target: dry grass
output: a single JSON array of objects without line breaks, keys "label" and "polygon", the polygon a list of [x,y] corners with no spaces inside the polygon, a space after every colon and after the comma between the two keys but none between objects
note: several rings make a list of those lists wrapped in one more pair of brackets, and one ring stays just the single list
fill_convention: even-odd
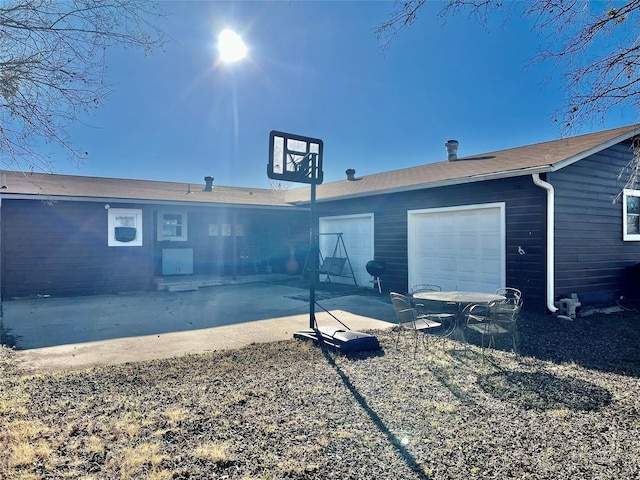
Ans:
[{"label": "dry grass", "polygon": [[420,350],[414,358],[410,346],[395,350],[395,332],[377,332],[383,350],[346,356],[295,340],[167,360],[97,368],[81,372],[26,375],[17,370],[8,349],[0,349],[0,478],[9,480],[50,478],[213,479],[426,479],[521,478],[544,479],[580,478],[601,479],[640,477],[640,316],[632,312],[561,323],[551,318],[524,315],[520,328],[521,357],[517,359],[510,352],[495,350],[484,363],[476,346],[466,350],[454,342],[432,342],[429,351]]}]

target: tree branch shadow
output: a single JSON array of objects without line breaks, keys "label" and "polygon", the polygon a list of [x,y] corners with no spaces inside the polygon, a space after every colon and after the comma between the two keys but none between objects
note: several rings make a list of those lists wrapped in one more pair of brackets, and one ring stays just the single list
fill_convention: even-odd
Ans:
[{"label": "tree branch shadow", "polygon": [[416,473],[421,480],[428,480],[431,478],[420,465],[410,451],[403,445],[402,440],[397,437],[389,428],[352,383],[348,376],[337,364],[331,355],[329,349],[326,345],[319,343],[318,345],[330,366],[334,368],[344,385],[346,387],[379,430],[379,431],[385,435],[390,443],[402,457],[410,469]]},{"label": "tree branch shadow", "polygon": [[573,363],[589,369],[635,377],[640,377],[640,316],[634,312],[623,312],[608,314],[599,314],[588,317],[579,317],[573,321],[563,321],[549,315],[545,316],[523,311],[518,326],[518,342],[520,355],[553,362],[557,364]]},{"label": "tree branch shadow", "polygon": [[575,378],[561,378],[544,371],[528,372],[500,371],[478,377],[477,383],[483,391],[501,400],[516,404],[527,410],[553,410],[566,409],[574,411],[598,411],[608,406],[612,401],[612,395],[608,390],[589,382]]}]

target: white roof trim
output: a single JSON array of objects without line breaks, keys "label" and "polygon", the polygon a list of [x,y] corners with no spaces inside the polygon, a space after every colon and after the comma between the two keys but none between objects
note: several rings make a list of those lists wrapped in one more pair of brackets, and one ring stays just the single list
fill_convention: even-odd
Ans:
[{"label": "white roof trim", "polygon": [[[362,192],[325,198],[319,198],[317,202],[325,202],[352,199],[384,194],[398,193],[433,188],[458,185],[483,181],[500,179],[551,172],[559,170],[619,143],[640,134],[640,127],[639,127],[613,138],[605,142],[563,160],[551,164],[515,170],[508,170],[494,173],[429,182],[412,185],[400,186],[393,188]],[[295,204],[304,204],[309,202],[307,200],[295,202]]]},{"label": "white roof trim", "polygon": [[557,171],[589,156],[611,147],[612,146],[640,134],[640,126],[638,128],[618,136],[594,147],[568,158],[557,162],[552,165],[552,171]]},{"label": "white roof trim", "polygon": [[[337,196],[328,198],[318,198],[316,202],[324,202],[344,200],[385,194],[398,193],[441,187],[459,185],[483,181],[526,176],[536,173],[545,173],[554,171],[553,165],[546,165],[516,170],[512,170],[480,175],[438,181],[397,187]],[[292,203],[297,205],[309,203],[311,200],[305,200]]]},{"label": "white roof trim", "polygon": [[255,209],[265,210],[266,209],[279,209],[302,211],[308,211],[308,208],[300,207],[291,204],[279,206],[275,205],[245,204],[184,201],[158,200],[128,198],[112,197],[65,196],[61,195],[41,194],[12,194],[0,193],[0,200],[7,200],[18,199],[22,200],[55,201],[89,202],[98,203],[112,203],[152,205],[165,205],[182,206],[201,207],[224,208]]}]

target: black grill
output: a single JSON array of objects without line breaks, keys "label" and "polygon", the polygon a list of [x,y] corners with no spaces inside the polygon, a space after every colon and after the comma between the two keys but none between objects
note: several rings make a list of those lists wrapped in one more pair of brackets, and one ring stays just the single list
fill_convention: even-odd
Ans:
[{"label": "black grill", "polygon": [[372,284],[373,282],[377,287],[380,293],[382,293],[382,290],[380,278],[384,272],[386,268],[386,263],[382,261],[370,260],[366,265],[366,270],[373,278]]},{"label": "black grill", "polygon": [[366,265],[366,269],[369,274],[373,277],[379,277],[386,271],[386,266],[385,262],[381,261],[371,260]]}]

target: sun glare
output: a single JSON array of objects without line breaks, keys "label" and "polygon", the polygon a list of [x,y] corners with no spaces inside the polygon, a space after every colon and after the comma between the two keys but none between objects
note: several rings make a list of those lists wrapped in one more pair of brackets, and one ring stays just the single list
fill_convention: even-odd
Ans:
[{"label": "sun glare", "polygon": [[246,57],[247,53],[247,48],[241,37],[236,33],[229,29],[225,29],[220,34],[218,38],[218,47],[220,54],[220,58],[223,62],[228,63],[239,61]]}]

